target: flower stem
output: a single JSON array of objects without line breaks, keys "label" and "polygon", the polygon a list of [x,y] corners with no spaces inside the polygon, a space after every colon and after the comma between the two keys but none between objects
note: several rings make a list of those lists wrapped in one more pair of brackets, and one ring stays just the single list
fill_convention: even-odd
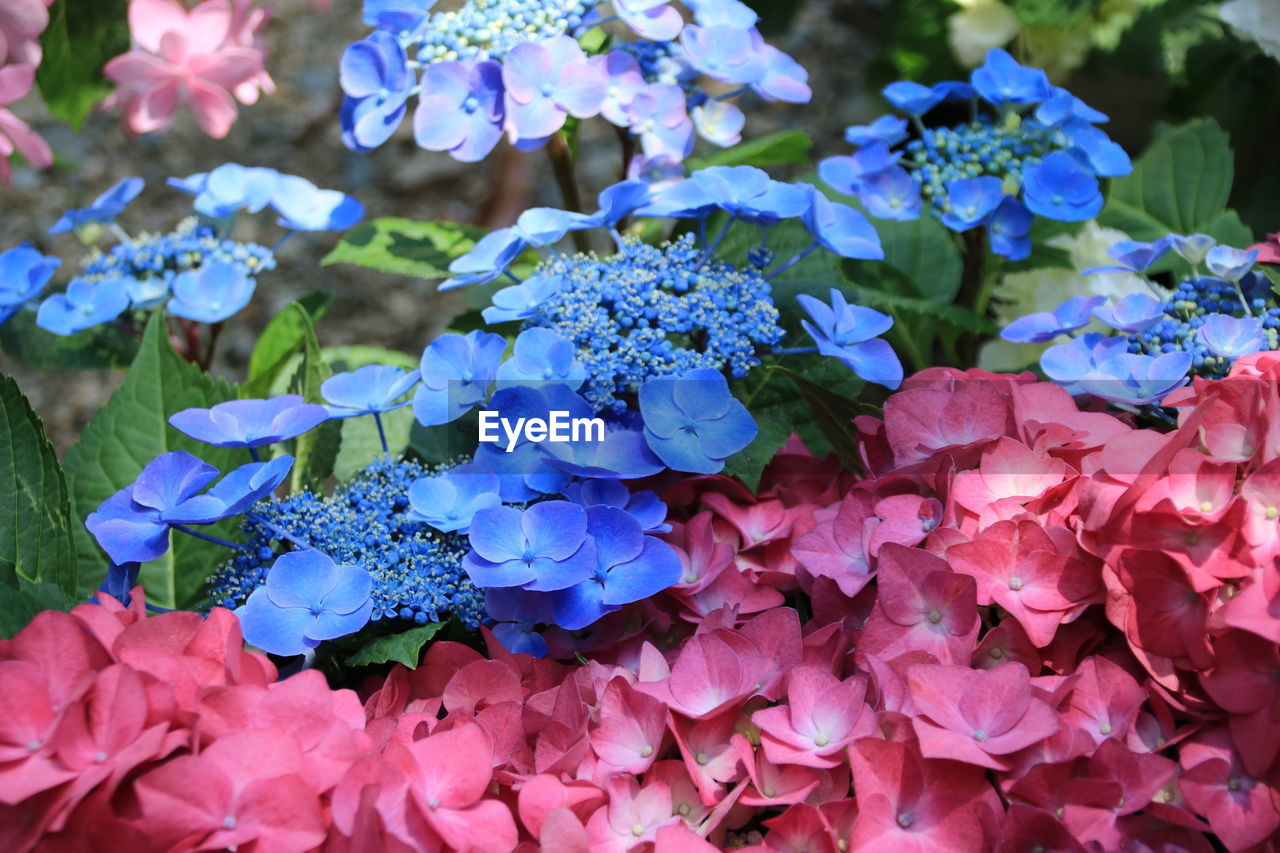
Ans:
[{"label": "flower stem", "polygon": [[706,263],[711,257],[713,253],[723,240],[727,234],[732,225],[736,220],[736,216],[731,214],[718,234],[709,246],[706,247],[703,254],[700,258],[697,265],[699,267]]},{"label": "flower stem", "polygon": [[764,279],[771,280],[781,273],[798,263],[818,247],[818,243],[815,239],[807,247],[785,262],[776,267]]},{"label": "flower stem", "polygon": [[195,530],[183,524],[174,524],[170,526],[175,530],[205,541],[225,547],[238,550],[243,550],[248,549],[252,547],[244,543],[237,543]]},{"label": "flower stem", "polygon": [[[573,158],[563,133],[557,131],[550,139],[546,147],[554,175],[560,189],[566,209],[572,212],[583,213],[581,199],[574,172]],[[584,252],[590,251],[587,236],[584,231],[573,231],[572,236],[577,251]]]},{"label": "flower stem", "polygon": [[391,458],[382,420],[379,412],[373,412],[373,416],[378,432],[383,452],[389,462]]},{"label": "flower stem", "polygon": [[277,538],[291,543],[306,550],[319,551],[314,546],[297,536],[282,528],[260,515],[253,513],[246,513],[246,519],[263,527],[275,534]]}]

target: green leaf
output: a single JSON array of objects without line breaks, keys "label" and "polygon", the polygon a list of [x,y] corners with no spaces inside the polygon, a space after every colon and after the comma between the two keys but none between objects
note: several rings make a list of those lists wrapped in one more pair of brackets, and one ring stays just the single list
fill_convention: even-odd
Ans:
[{"label": "green leaf", "polygon": [[474,452],[477,443],[478,429],[478,416],[475,410],[448,424],[425,427],[415,420],[410,425],[410,450],[424,465],[452,465],[459,461],[461,456]]},{"label": "green leaf", "polygon": [[871,219],[879,235],[886,256],[883,261],[865,264],[864,268],[884,265],[898,271],[912,286],[911,292],[900,294],[950,303],[959,291],[963,269],[963,261],[951,233],[934,217],[926,214],[909,221]]},{"label": "green leaf", "polygon": [[[290,441],[295,462],[291,472],[291,491],[296,492],[306,488],[318,488],[332,472],[339,450],[341,424],[335,421],[328,421]],[[302,396],[305,402],[322,404],[321,385],[333,372],[325,360],[317,340],[314,326],[307,314],[299,308],[294,313],[302,329],[301,360],[289,383],[289,392]]]},{"label": "green leaf", "polygon": [[13,358],[32,368],[46,370],[112,369],[127,367],[137,353],[138,340],[113,324],[103,324],[70,336],[57,335],[35,326],[35,312],[20,311],[0,327],[0,347]]},{"label": "green leaf", "polygon": [[1070,29],[1080,24],[1090,17],[1092,9],[1092,0],[1014,0],[1012,7],[1015,14],[1023,26],[1034,28],[1053,29]]},{"label": "green leaf", "polygon": [[0,373],[0,562],[12,565],[18,575],[32,581],[52,581],[74,591],[76,587],[76,567],[70,521],[70,505],[65,480],[54,451],[46,437],[42,424],[13,379]]},{"label": "green leaf", "polygon": [[792,431],[789,421],[773,411],[752,412],[757,426],[757,433],[753,441],[747,447],[727,459],[723,474],[737,478],[754,492],[758,487],[763,470],[777,452],[786,442]]},{"label": "green leaf", "polygon": [[855,400],[832,392],[798,374],[792,374],[791,378],[798,390],[813,410],[815,421],[826,437],[843,465],[848,468],[857,467],[857,433],[852,422],[855,416],[866,413]]},{"label": "green leaf", "polygon": [[357,226],[346,233],[340,242],[322,261],[322,265],[349,263],[383,272],[427,279],[440,279],[450,276],[447,267],[451,261],[469,251],[486,231],[472,226],[448,222],[419,221],[401,218],[380,218]]},{"label": "green leaf", "polygon": [[1250,235],[1237,216],[1226,209],[1234,175],[1234,160],[1227,135],[1216,122],[1206,119],[1197,119],[1160,135],[1135,163],[1132,174],[1111,181],[1106,204],[1099,217],[1101,224],[1122,230],[1136,240],[1152,241],[1170,234],[1208,233],[1226,244],[1246,245]]},{"label": "green leaf", "polygon": [[37,71],[36,80],[42,98],[52,114],[78,131],[87,115],[113,88],[101,72],[106,61],[129,50],[130,39],[127,21],[127,0],[57,0],[49,9],[49,24],[41,36],[43,58]]},{"label": "green leaf", "polygon": [[[145,464],[167,451],[186,450],[225,472],[249,460],[242,451],[214,448],[186,436],[167,424],[170,415],[190,407],[208,407],[237,397],[235,389],[222,380],[213,378],[177,355],[168,342],[164,319],[157,313],[151,317],[137,355],[124,382],[85,429],[78,444],[67,452],[64,467],[70,495],[79,574],[77,596],[87,596],[103,579],[108,561],[82,523],[109,496],[133,482]],[[191,608],[201,601],[204,578],[228,555],[226,549],[186,535],[174,534],[171,549],[159,559],[143,565],[140,576],[151,602],[165,608]],[[225,522],[207,529],[214,535],[234,535],[234,522]]]},{"label": "green leaf", "polygon": [[416,669],[421,653],[422,647],[436,635],[445,623],[429,623],[400,633],[378,637],[367,643],[346,659],[346,663],[355,666],[364,666],[387,663],[394,661],[402,664],[410,669]]},{"label": "green leaf", "polygon": [[254,397],[250,389],[262,387],[264,394],[283,370],[290,356],[297,351],[302,344],[306,333],[305,321],[309,320],[312,327],[323,317],[334,298],[332,292],[320,291],[310,294],[292,303],[272,318],[258,339],[250,357],[246,389]]},{"label": "green leaf", "polygon": [[809,163],[809,153],[812,143],[808,135],[801,131],[792,130],[780,132],[754,139],[700,158],[691,158],[686,162],[691,172],[711,166],[728,166],[747,165],[763,168],[775,166]]},{"label": "green leaf", "polygon": [[0,583],[0,638],[8,639],[16,635],[39,613],[46,610],[69,611],[80,602],[71,597],[58,585],[51,583],[33,583],[21,577],[15,585]]}]

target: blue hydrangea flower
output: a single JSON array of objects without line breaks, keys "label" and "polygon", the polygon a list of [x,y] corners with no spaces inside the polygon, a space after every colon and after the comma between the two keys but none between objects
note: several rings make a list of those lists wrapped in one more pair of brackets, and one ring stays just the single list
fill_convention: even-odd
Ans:
[{"label": "blue hydrangea flower", "polygon": [[606,506],[594,506],[587,509],[587,529],[594,541],[596,567],[593,576],[570,587],[551,594],[554,623],[567,630],[579,630],[589,626],[606,614],[630,603],[646,599],[678,582],[682,572],[680,559],[670,545],[654,537],[645,535],[638,521],[624,510]]},{"label": "blue hydrangea flower", "polygon": [[1087,333],[1072,339],[1069,343],[1048,347],[1041,359],[1041,367],[1049,378],[1062,385],[1072,394],[1085,393],[1081,381],[1098,370],[1100,365],[1110,359],[1127,351],[1127,342],[1122,338],[1110,337],[1097,333]]},{"label": "blue hydrangea flower", "polygon": [[[650,157],[664,156],[681,161],[693,151],[695,126],[686,108],[686,95],[679,86],[667,84],[651,84],[633,98],[627,109],[628,124],[632,133],[639,137],[644,155]],[[744,118],[734,105],[713,101],[696,108],[694,112],[701,136],[719,145],[732,145],[739,137]]]},{"label": "blue hydrangea flower", "polygon": [[504,56],[502,73],[506,91],[506,109],[513,139],[526,140],[542,140],[559,130],[569,115],[585,119],[598,114],[605,97],[605,81],[598,68],[590,64],[578,43],[568,36],[558,36],[539,43],[528,42],[517,46]]},{"label": "blue hydrangea flower", "polygon": [[1083,270],[1085,274],[1127,272],[1140,274],[1165,255],[1174,243],[1167,237],[1150,243],[1127,240],[1116,242],[1107,249],[1107,253],[1117,263]]},{"label": "blue hydrangea flower", "polygon": [[847,195],[859,195],[868,180],[893,169],[902,158],[902,153],[891,149],[885,141],[874,140],[859,148],[853,155],[828,157],[819,162],[819,175],[823,181],[836,190]]},{"label": "blue hydrangea flower", "polygon": [[279,500],[264,501],[256,505],[241,525],[248,547],[217,569],[209,583],[211,602],[230,609],[240,606],[263,582],[284,539],[304,543],[332,557],[336,562],[362,566],[373,577],[373,620],[420,625],[452,617],[473,630],[484,618],[483,594],[467,578],[460,565],[467,548],[463,536],[437,531],[425,522],[413,519],[407,498],[411,484],[436,472],[413,462],[380,457],[328,496],[303,489]]},{"label": "blue hydrangea flower", "polygon": [[41,305],[37,314],[36,324],[41,328],[59,335],[70,335],[116,318],[130,306],[128,282],[120,277],[93,282],[82,279],[72,280],[64,293],[57,293],[47,298]]},{"label": "blue hydrangea flower", "polygon": [[200,214],[216,219],[227,217],[243,209],[253,213],[259,212],[269,204],[275,192],[280,173],[273,169],[257,167],[246,167],[233,163],[226,163],[207,173],[196,173],[184,179],[170,178],[168,182],[170,186],[195,195],[194,208]]},{"label": "blue hydrangea flower", "polygon": [[637,34],[643,38],[659,41],[667,41],[676,37],[685,25],[679,12],[665,4],[665,0],[610,0],[615,14]]},{"label": "blue hydrangea flower", "polygon": [[505,228],[491,232],[480,239],[471,250],[452,261],[447,269],[455,275],[439,284],[439,289],[446,290],[471,284],[483,284],[497,279],[528,245],[526,239],[513,228]]},{"label": "blue hydrangea flower", "polygon": [[998,48],[989,52],[983,65],[972,72],[971,80],[974,88],[986,100],[997,105],[1017,105],[1038,103],[1047,100],[1053,93],[1053,88],[1043,70],[1022,66],[1006,51]]},{"label": "blue hydrangea flower", "polygon": [[1122,352],[1099,362],[1092,371],[1080,380],[1081,391],[1109,401],[1134,405],[1148,405],[1158,401],[1171,391],[1185,384],[1188,380],[1187,371],[1193,366],[1191,353],[1178,352],[1157,356],[1151,356]]},{"label": "blue hydrangea flower", "polygon": [[1102,296],[1077,296],[1066,301],[1052,312],[1038,312],[1018,318],[1006,326],[1001,332],[1001,337],[1008,341],[1024,343],[1046,343],[1063,334],[1067,334],[1082,328],[1089,323],[1096,308],[1104,303],[1106,298]]},{"label": "blue hydrangea flower", "polygon": [[0,325],[8,320],[27,302],[38,296],[62,262],[58,259],[44,256],[27,241],[0,254]]},{"label": "blue hydrangea flower", "polygon": [[845,135],[845,140],[850,144],[860,148],[876,142],[882,142],[889,146],[893,146],[905,140],[908,135],[908,124],[906,120],[895,116],[886,115],[878,118],[868,125],[857,125],[846,128]]},{"label": "blue hydrangea flower", "polygon": [[369,622],[372,612],[372,579],[369,572],[360,566],[336,564],[330,557],[313,550],[292,551],[280,556],[267,574],[265,585],[252,593],[243,607],[237,609],[246,642],[272,654],[289,656],[307,653],[324,641],[356,633]]},{"label": "blue hydrangea flower", "polygon": [[506,340],[500,335],[475,330],[464,336],[452,332],[438,337],[424,350],[420,364],[422,383],[415,394],[413,405],[415,416],[425,426],[435,426],[456,420],[487,396],[489,387],[496,377],[499,363],[506,348]]},{"label": "blue hydrangea flower", "polygon": [[760,79],[767,69],[766,59],[760,50],[762,39],[757,31],[727,25],[701,26],[689,25],[680,32],[680,43],[691,63],[703,74],[721,82],[735,84],[749,84]]},{"label": "blue hydrangea flower", "polygon": [[496,474],[480,470],[474,464],[463,464],[431,477],[416,480],[409,488],[408,495],[409,506],[408,517],[417,521],[422,521],[442,532],[467,533],[472,519],[478,511],[501,505],[500,480]]},{"label": "blue hydrangea flower", "polygon": [[[500,493],[504,502],[527,502],[542,495],[559,494],[571,479],[569,475],[548,465],[548,458],[540,451],[547,446],[563,448],[567,445],[558,443],[551,445],[530,441],[522,431],[513,446],[507,436],[499,434],[496,442],[481,442],[474,453],[475,469],[498,475]],[[542,384],[542,388],[523,385],[497,389],[485,408],[511,423],[534,418],[549,420],[551,411],[566,411],[569,417],[588,417],[593,413],[584,400],[563,384]]]},{"label": "blue hydrangea flower", "polygon": [[993,175],[952,181],[947,188],[947,211],[941,216],[943,224],[954,231],[962,232],[983,224],[999,205],[1003,197],[1002,182]]},{"label": "blue hydrangea flower", "polygon": [[842,257],[875,260],[883,260],[884,254],[877,232],[861,212],[847,205],[830,201],[816,189],[811,188],[811,208],[803,215],[803,220],[818,244]]},{"label": "blue hydrangea flower", "polygon": [[748,84],[754,92],[766,101],[780,101],[790,103],[808,103],[812,97],[812,91],[808,83],[808,72],[791,56],[771,45],[763,43],[756,49],[764,63],[764,69],[757,79]]},{"label": "blue hydrangea flower", "polygon": [[1030,231],[1034,216],[1017,197],[1005,195],[987,223],[988,241],[993,252],[1012,261],[1023,260],[1030,255],[1032,247],[1030,237]]},{"label": "blue hydrangea flower", "polygon": [[278,224],[291,230],[308,231],[346,230],[364,217],[364,206],[354,197],[335,190],[322,190],[306,179],[294,176],[280,175],[271,198],[271,205],[280,215]]},{"label": "blue hydrangea flower", "polygon": [[1166,237],[1176,252],[1188,262],[1194,268],[1204,261],[1209,251],[1217,245],[1217,241],[1209,235],[1196,233],[1191,235],[1183,235],[1171,234]]},{"label": "blue hydrangea flower", "polygon": [[115,563],[144,562],[157,558],[168,550],[170,526],[178,524],[209,524],[238,514],[268,495],[283,481],[293,463],[292,457],[284,456],[267,463],[252,463],[230,473],[205,494],[200,493],[219,473],[217,469],[185,451],[172,451],[156,458],[145,466],[133,483],[113,495],[86,519],[86,527]]},{"label": "blue hydrangea flower", "polygon": [[604,54],[592,56],[589,60],[602,74],[606,82],[605,96],[600,109],[601,116],[618,127],[627,128],[632,124],[627,111],[635,97],[647,89],[649,85],[644,76],[639,61],[633,53],[624,49],[616,49]]},{"label": "blue hydrangea flower", "polygon": [[586,379],[586,367],[576,359],[576,348],[572,343],[550,329],[534,327],[523,331],[517,336],[512,357],[499,366],[496,375],[500,385],[552,382],[563,383],[575,391]]},{"label": "blue hydrangea flower", "polygon": [[255,282],[237,265],[225,262],[212,262],[194,271],[184,272],[174,277],[171,285],[173,296],[166,306],[168,311],[174,315],[199,322],[212,323],[222,322],[240,311],[248,304],[255,290]]},{"label": "blue hydrangea flower", "polygon": [[559,472],[583,478],[638,479],[659,474],[664,468],[663,462],[651,449],[641,421],[632,412],[604,419],[604,436],[600,441],[593,436],[577,441],[546,443],[538,446],[546,465]]},{"label": "blue hydrangea flower", "polygon": [[178,412],[169,418],[170,425],[189,436],[212,446],[228,448],[255,448],[296,437],[328,420],[329,414],[323,406],[304,402],[300,395],[287,394],[265,399],[246,399],[229,401],[217,404],[210,408],[191,408]]},{"label": "blue hydrangea flower", "polygon": [[615,479],[587,479],[570,484],[564,491],[565,498],[588,509],[595,506],[607,506],[624,510],[635,518],[644,532],[649,533],[669,532],[672,528],[666,521],[668,508],[655,492],[649,490],[633,491],[623,483]]},{"label": "blue hydrangea flower", "polygon": [[505,95],[500,64],[492,61],[474,62],[442,62],[433,64],[424,71],[422,82],[423,93],[420,97],[414,120],[415,139],[420,147],[434,151],[447,151],[456,159],[463,162],[475,162],[484,158],[500,140],[505,116]]},{"label": "blue hydrangea flower", "polygon": [[1059,221],[1081,221],[1093,218],[1100,211],[1104,201],[1096,178],[1068,153],[1059,151],[1050,154],[1025,173],[1025,203],[1032,212]]},{"label": "blue hydrangea flower", "polygon": [[1258,250],[1243,250],[1225,246],[1216,246],[1206,252],[1205,259],[1209,271],[1220,279],[1230,282],[1238,282],[1250,271],[1258,256]]},{"label": "blue hydrangea flower", "polygon": [[784,219],[799,217],[810,207],[807,185],[789,184],[773,180],[762,170],[749,166],[714,166],[699,170],[683,181],[655,193],[653,201],[638,211],[640,215],[662,217],[704,217],[718,208],[742,220],[765,226],[773,224]]},{"label": "blue hydrangea flower", "polygon": [[684,472],[712,474],[722,470],[726,459],[752,442],[757,432],[754,420],[744,406],[734,398],[723,375],[712,369],[698,368],[678,377],[663,377],[648,381],[640,388],[639,399],[646,441],[655,454],[671,469]]},{"label": "blue hydrangea flower", "polygon": [[914,178],[902,167],[893,167],[884,171],[875,173],[860,181],[858,187],[858,194],[863,204],[874,217],[892,220],[910,220],[919,217],[922,205],[921,194]]},{"label": "blue hydrangea flower", "polygon": [[547,655],[549,650],[545,638],[538,632],[538,625],[550,625],[554,617],[552,612],[550,595],[525,591],[518,588],[492,588],[485,591],[484,606],[489,619],[496,620],[491,629],[495,637],[512,653],[526,653],[538,658]]},{"label": "blue hydrangea flower", "polygon": [[1102,130],[1087,124],[1072,129],[1068,136],[1072,145],[1071,151],[1081,154],[1093,173],[1100,177],[1117,177],[1129,174],[1132,170],[1132,164],[1128,155],[1121,146],[1110,139]]},{"label": "blue hydrangea flower", "polygon": [[829,306],[807,294],[798,294],[797,299],[813,321],[801,320],[802,325],[817,344],[819,352],[842,362],[863,379],[895,390],[899,386],[903,377],[903,367],[889,344],[877,337],[892,328],[893,318],[872,309],[848,304],[840,291],[832,288],[829,294],[833,303]]},{"label": "blue hydrangea flower", "polygon": [[410,404],[409,400],[398,401],[421,379],[419,370],[406,371],[402,368],[386,365],[366,365],[354,371],[335,374],[321,384],[321,394],[327,403],[325,407],[331,418],[343,418],[388,412]]},{"label": "blue hydrangea flower", "polygon": [[564,589],[591,577],[596,568],[595,544],[587,530],[587,510],[566,501],[549,501],[535,504],[524,510],[503,506],[480,510],[472,519],[468,538],[473,550],[464,558],[463,566],[471,580],[479,587],[518,587],[529,590],[548,591]]},{"label": "blue hydrangea flower", "polygon": [[340,113],[343,143],[356,150],[368,150],[383,144],[398,127],[406,111],[406,102],[416,82],[403,48],[395,35],[379,29],[368,37],[349,46],[343,54],[340,69],[340,82],[345,95]]},{"label": "blue hydrangea flower", "polygon": [[1263,327],[1258,319],[1251,317],[1236,318],[1225,314],[1214,314],[1206,317],[1204,323],[1196,331],[1196,341],[1218,356],[1233,360],[1241,356],[1251,354],[1262,350],[1264,345]]},{"label": "blue hydrangea flower", "polygon": [[900,81],[888,85],[882,91],[882,95],[895,107],[912,116],[920,116],[932,109],[945,98],[946,92],[911,81]]},{"label": "blue hydrangea flower", "polygon": [[109,223],[114,221],[123,211],[126,206],[140,193],[144,186],[144,180],[135,176],[123,179],[98,197],[88,207],[69,210],[49,229],[49,233],[54,234],[62,233],[92,223]]},{"label": "blue hydrangea flower", "polygon": [[556,276],[543,274],[531,276],[518,284],[499,289],[492,296],[492,305],[483,309],[482,315],[486,323],[490,324],[525,319],[534,316],[540,307],[563,286],[563,280]]},{"label": "blue hydrangea flower", "polygon": [[1100,321],[1114,329],[1132,334],[1141,334],[1161,322],[1166,316],[1161,302],[1148,294],[1132,293],[1122,297],[1114,304],[1100,305],[1092,310],[1094,315]]},{"label": "blue hydrangea flower", "polygon": [[428,12],[435,5],[435,0],[364,0],[362,10],[362,20],[366,25],[377,27],[391,31],[406,30],[411,31],[417,28],[424,20]]}]

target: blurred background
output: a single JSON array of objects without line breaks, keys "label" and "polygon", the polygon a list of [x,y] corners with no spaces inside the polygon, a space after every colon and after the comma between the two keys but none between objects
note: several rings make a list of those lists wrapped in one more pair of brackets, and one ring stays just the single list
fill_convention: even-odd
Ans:
[{"label": "blurred background", "polygon": [[[991,47],[1007,47],[1020,61],[1045,67],[1056,82],[1113,118],[1107,132],[1133,155],[1139,153],[1163,123],[1176,124],[1194,115],[1211,115],[1229,131],[1237,160],[1233,205],[1258,237],[1280,228],[1280,169],[1266,169],[1280,126],[1280,65],[1267,53],[1280,51],[1280,38],[1249,22],[1254,5],[1280,28],[1280,0],[1241,0],[1228,4],[1172,0],[747,0],[761,15],[766,38],[808,68],[814,101],[798,106],[744,101],[747,139],[783,129],[801,129],[813,139],[813,159],[848,152],[842,130],[886,111],[878,90],[898,78],[930,82],[965,77]],[[11,188],[0,188],[0,251],[26,239],[65,262],[59,281],[81,261],[75,238],[46,232],[66,208],[82,206],[124,176],[146,178],[148,187],[120,220],[129,233],[168,230],[190,211],[190,196],[164,188],[164,179],[208,170],[225,162],[273,167],[358,196],[370,218],[391,216],[464,222],[499,228],[531,204],[561,204],[542,151],[522,153],[503,147],[479,164],[465,164],[415,147],[407,121],[389,143],[370,153],[352,153],[339,141],[337,68],[344,47],[366,34],[357,0],[333,0],[331,11],[318,13],[307,0],[278,0],[266,31],[267,65],[279,91],[246,108],[224,140],[208,138],[185,111],[166,133],[130,138],[113,112],[93,112],[78,133],[52,118],[34,96],[14,105],[14,111],[47,139],[58,157],[53,168],[41,172],[15,163]],[[296,236],[277,253],[277,269],[260,277],[254,301],[226,329],[213,370],[234,379],[242,375],[255,336],[275,312],[306,293],[329,289],[337,298],[318,329],[325,347],[365,343],[417,353],[463,307],[460,295],[435,293],[435,283],[342,265],[318,266],[339,236],[322,233]],[[0,351],[0,370],[16,377],[62,453],[124,377],[112,371],[33,372]],[[579,169],[587,197],[618,178],[617,145],[603,121],[585,124]],[[280,233],[266,215],[243,218],[235,238],[271,245]]]}]

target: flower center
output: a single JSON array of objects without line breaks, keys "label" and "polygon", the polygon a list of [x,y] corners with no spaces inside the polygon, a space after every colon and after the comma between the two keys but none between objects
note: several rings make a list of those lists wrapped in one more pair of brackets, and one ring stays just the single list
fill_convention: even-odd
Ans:
[{"label": "flower center", "polygon": [[932,623],[937,624],[942,620],[942,615],[940,611],[936,609],[932,609],[927,615],[928,620]]},{"label": "flower center", "polygon": [[908,813],[902,812],[898,814],[897,819],[896,819],[899,826],[903,828],[909,828],[913,823],[913,817]]},{"label": "flower center", "polygon": [[1010,589],[1017,591],[1021,589],[1023,585],[1023,580],[1019,577],[1014,577],[1009,580],[1008,585]]},{"label": "flower center", "polygon": [[976,729],[973,733],[973,738],[979,742],[984,742],[988,739],[988,735],[985,730],[980,729]]}]

